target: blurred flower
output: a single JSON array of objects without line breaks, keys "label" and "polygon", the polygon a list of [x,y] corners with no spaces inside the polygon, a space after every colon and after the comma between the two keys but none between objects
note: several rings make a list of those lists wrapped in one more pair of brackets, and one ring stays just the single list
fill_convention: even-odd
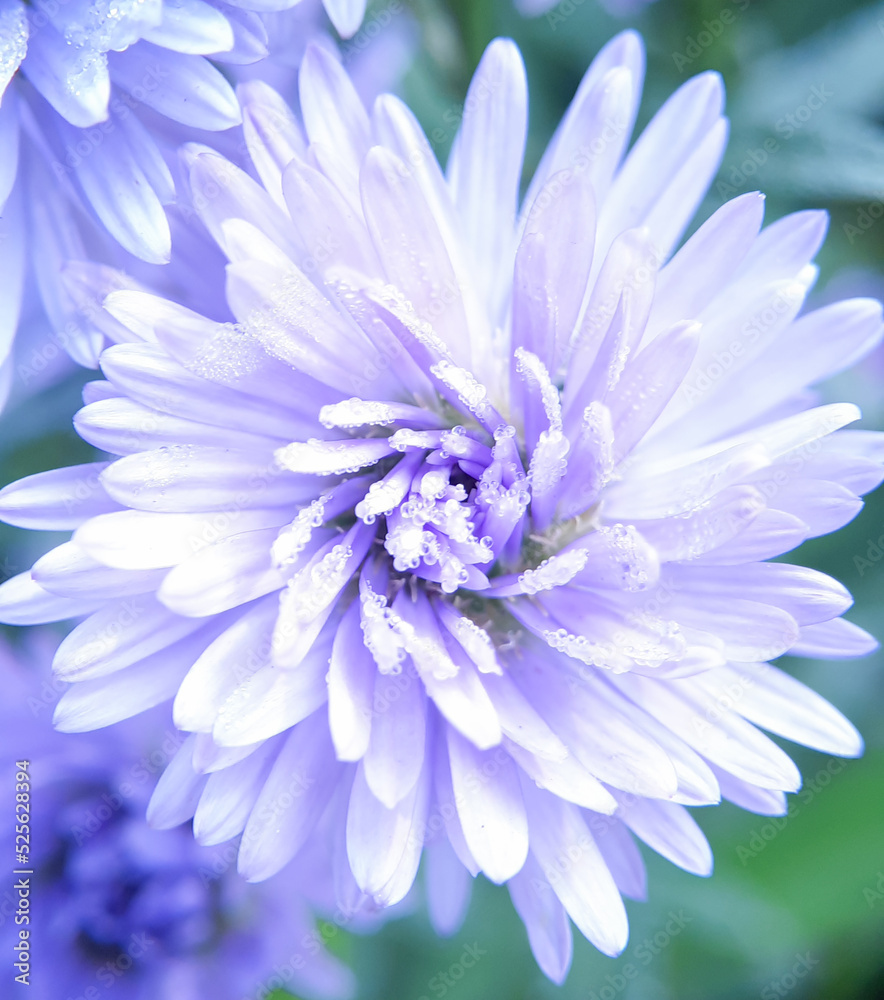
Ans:
[{"label": "blurred flower", "polygon": [[[763,814],[781,813],[801,779],[790,758],[755,726],[835,754],[859,754],[860,736],[833,707],[766,661],[785,653],[836,658],[867,653],[874,640],[840,617],[852,601],[837,581],[802,567],[764,561],[849,521],[883,476],[881,435],[841,430],[859,415],[849,403],[815,407],[808,387],[844,368],[881,339],[880,305],[864,299],[837,303],[798,319],[827,223],[822,213],[796,213],[762,230],[763,198],[754,193],[725,204],[671,257],[718,167],[727,134],[720,77],[707,72],[688,82],[665,104],[625,158],[642,86],[641,40],[625,32],[594,60],[517,210],[528,111],[524,66],[512,42],[493,42],[473,79],[445,178],[427,138],[402,102],[382,96],[369,117],[341,66],[318,47],[308,51],[299,75],[304,130],[269,87],[253,83],[241,90],[247,143],[261,184],[205,146],[185,147],[192,205],[228,259],[226,297],[236,323],[218,323],[143,291],[113,291],[105,308],[134,342],[108,348],[74,423],[84,440],[120,459],[37,475],[0,492],[0,511],[9,523],[76,534],[0,590],[3,620],[19,624],[89,615],[60,645],[53,667],[72,686],[58,704],[57,724],[72,732],[103,726],[173,697],[175,725],[192,733],[158,784],[148,817],[166,827],[194,815],[196,837],[212,842],[242,834],[238,868],[252,881],[306,866],[317,842],[329,850],[337,900],[393,904],[410,890],[425,844],[430,913],[439,930],[452,931],[463,912],[471,872],[508,885],[543,971],[561,981],[572,956],[569,918],[605,954],[618,954],[628,938],[622,897],[645,894],[644,867],[630,832],[689,872],[710,874],[711,851],[685,807],[728,799]],[[429,139],[449,140],[446,115]]]},{"label": "blurred flower", "polygon": [[[231,849],[197,847],[188,828],[164,834],[148,828],[143,811],[155,776],[180,747],[185,735],[163,728],[155,714],[142,718],[140,725],[107,730],[87,741],[62,736],[50,727],[51,708],[64,684],[39,681],[39,672],[22,668],[20,660],[46,659],[46,643],[38,635],[24,651],[0,644],[0,669],[4,680],[3,755],[8,767],[21,758],[30,759],[31,796],[30,843],[32,867],[29,925],[32,953],[30,994],[38,1000],[101,995],[112,986],[119,1000],[152,1000],[156,998],[242,1000],[258,996],[259,983],[269,989],[285,986],[308,997],[341,998],[353,995],[353,975],[327,953],[305,897],[312,872],[291,873],[260,887],[249,887],[235,874]],[[20,928],[5,905],[0,920],[0,938],[11,953]],[[3,783],[4,818],[14,816],[11,781]],[[15,843],[11,829],[3,829],[3,844]],[[317,882],[325,896],[327,880]]]},{"label": "blurred flower", "polygon": [[[34,5],[12,0],[0,6],[0,351],[0,364],[8,359],[22,312],[28,271],[32,271],[53,332],[51,342],[85,365],[95,365],[95,341],[103,338],[80,314],[76,291],[59,280],[62,265],[69,260],[102,260],[138,274],[146,273],[143,262],[162,265],[171,259],[173,236],[182,227],[174,209],[170,220],[166,210],[176,201],[176,184],[165,155],[166,147],[202,133],[228,130],[242,121],[233,86],[214,62],[223,63],[232,76],[249,64],[262,63],[270,76],[275,72],[267,24],[299,50],[322,29],[319,0],[243,0],[232,6],[222,0],[129,0],[111,5],[103,0],[41,0]],[[326,0],[325,8],[340,33],[347,38],[360,27],[365,0]],[[9,363],[0,375],[0,397],[6,397],[12,373]]]},{"label": "blurred flower", "polygon": [[[3,46],[2,107],[3,158],[0,202],[6,202],[18,176],[27,184],[33,159],[42,163],[53,186],[73,186],[120,244],[138,257],[157,263],[168,260],[171,239],[162,206],[174,198],[173,180],[151,133],[140,120],[140,110],[146,109],[195,129],[224,130],[241,121],[233,88],[206,56],[235,63],[258,60],[266,54],[266,34],[258,14],[200,0],[178,5],[157,0],[110,5],[76,0],[65,4],[6,4],[0,34]],[[17,192],[4,219],[15,242],[24,244],[24,232],[15,229],[25,191]],[[20,135],[28,148],[19,150]]]}]

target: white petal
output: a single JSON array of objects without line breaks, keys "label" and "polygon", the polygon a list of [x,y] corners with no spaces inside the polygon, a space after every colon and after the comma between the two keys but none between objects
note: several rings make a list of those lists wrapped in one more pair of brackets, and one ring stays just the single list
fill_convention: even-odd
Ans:
[{"label": "white petal", "polygon": [[595,239],[595,195],[586,172],[572,176],[555,174],[549,183],[563,188],[551,193],[544,188],[526,216],[525,227],[516,256],[513,284],[513,346],[523,346],[537,355],[549,369],[556,370],[569,343],[583,304],[593,258]]},{"label": "white petal", "polygon": [[66,620],[94,612],[104,604],[103,600],[93,600],[87,597],[76,599],[60,597],[45,590],[36,582],[29,571],[15,576],[0,585],[0,622],[11,625],[31,625]]},{"label": "white petal", "polygon": [[157,592],[158,599],[167,607],[179,614],[195,617],[213,615],[248,602],[282,588],[287,578],[271,561],[271,547],[278,534],[276,527],[250,532],[238,533],[208,546],[178,565],[167,574]]},{"label": "white petal", "polygon": [[19,527],[41,530],[70,530],[78,527],[90,517],[119,509],[119,504],[110,498],[101,484],[100,475],[108,463],[90,463],[84,465],[72,466],[36,474],[14,482],[0,491],[0,516],[5,522]]},{"label": "white petal", "polygon": [[107,119],[110,84],[106,56],[88,44],[78,46],[68,43],[51,22],[43,24],[39,31],[32,32],[28,40],[27,53],[24,71],[28,79],[62,117],[75,126],[87,127]]},{"label": "white petal", "polygon": [[[133,144],[129,139],[136,131],[126,129],[117,112],[113,111],[110,117],[111,127],[104,132],[102,142],[96,146],[78,131],[67,125],[62,131],[66,145],[75,149],[78,143],[87,142],[91,148],[90,154],[79,159],[74,170],[76,178],[88,202],[109,232],[126,250],[149,263],[160,264],[168,262],[171,252],[171,237],[168,221],[159,196],[169,194],[169,175],[162,171],[155,154],[142,165],[144,143]],[[158,178],[161,184],[159,193],[150,182]]]},{"label": "white petal", "polygon": [[[701,74],[684,84],[660,109],[634,145],[612,185],[600,214],[598,252],[603,255],[616,234],[630,227],[644,224],[658,203],[664,204],[667,189],[677,181],[679,172],[702,147],[704,139],[713,134],[723,106],[723,88],[720,76],[711,72]],[[711,177],[699,176],[681,199],[692,211],[703,195]],[[677,214],[683,206],[670,203],[668,207]],[[664,253],[668,248],[661,245],[658,249]]]},{"label": "white petal", "polygon": [[647,900],[647,875],[643,859],[634,839],[622,822],[615,817],[604,817],[590,816],[586,819],[601,854],[621,894],[633,899],[643,901]]},{"label": "white petal", "polygon": [[[137,402],[154,409],[187,419],[203,422],[210,426],[224,426],[224,414],[235,411],[239,414],[238,427],[255,435],[266,437],[270,449],[277,443],[275,439],[294,440],[305,429],[295,410],[283,408],[275,399],[260,398],[187,370],[169,356],[171,352],[156,344],[126,344],[111,347],[101,356],[102,369],[108,380]],[[178,333],[188,317],[174,316],[173,310],[164,310],[147,297],[137,293],[115,293],[111,299],[116,315],[125,321],[128,309],[140,309],[144,319],[167,344],[169,327],[177,319]],[[193,324],[193,334],[205,336],[205,328],[197,317]]]},{"label": "white petal", "polygon": [[280,528],[290,520],[290,512],[282,507],[265,510],[236,510],[202,514],[153,513],[148,511],[126,510],[91,518],[77,530],[74,539],[79,546],[100,562],[108,566],[131,570],[146,570],[176,565],[207,546],[231,535],[269,527]]},{"label": "white petal", "polygon": [[479,874],[480,868],[467,845],[458,813],[458,806],[452,784],[451,770],[447,742],[447,727],[436,725],[431,736],[433,740],[433,751],[429,758],[432,764],[433,799],[427,828],[434,832],[440,828],[440,819],[449,843],[460,861],[473,877]]},{"label": "white petal", "polygon": [[802,627],[799,639],[790,650],[790,655],[827,659],[839,659],[866,655],[876,650],[879,644],[875,638],[857,625],[842,618],[838,618],[827,622]]},{"label": "white petal", "polygon": [[[760,515],[767,513],[763,495],[758,489],[748,486],[734,486],[723,490],[699,507],[676,518],[662,518],[652,521],[635,520],[634,526],[643,538],[650,542],[660,561],[693,560],[710,553],[716,558],[719,548],[734,540],[740,545],[743,532],[752,526]],[[801,541],[808,534],[804,525],[800,522],[802,534]],[[747,549],[747,560],[751,560],[751,550]],[[789,523],[794,524],[795,520],[790,518]],[[734,562],[741,561],[735,555]]]},{"label": "white petal", "polygon": [[465,654],[453,650],[453,654],[458,665],[458,670],[455,676],[440,679],[429,673],[422,674],[427,693],[441,713],[459,732],[479,748],[484,750],[499,744],[502,736],[501,724],[494,706],[486,691],[474,666]]},{"label": "white petal", "polygon": [[763,815],[776,816],[786,815],[788,808],[788,804],[785,794],[781,791],[761,788],[737,778],[729,772],[711,765],[720,784],[723,797],[741,808]]},{"label": "white petal", "polygon": [[101,483],[113,498],[135,509],[157,512],[186,513],[229,510],[232,497],[242,500],[242,509],[287,505],[289,510],[314,498],[324,484],[323,480],[309,479],[279,469],[272,456],[229,451],[222,447],[194,447],[177,445],[128,456],[110,465],[101,476]]},{"label": "white petal", "polygon": [[756,191],[728,201],[709,218],[660,271],[653,307],[648,323],[649,337],[685,319],[696,319],[707,304],[732,280],[734,265],[746,256],[761,227],[764,209],[764,197]]},{"label": "white petal", "polygon": [[262,667],[245,678],[221,705],[212,731],[213,739],[222,746],[244,746],[273,736],[295,725],[324,705],[327,699],[326,675],[329,650],[327,644],[317,645],[294,670],[282,670],[271,666]]},{"label": "white petal", "polygon": [[[772,558],[794,549],[810,536],[810,529],[801,519],[778,510],[764,509],[756,513],[760,494],[753,489],[754,496],[737,500],[737,513],[743,521],[743,527],[736,535],[710,551],[701,553],[697,558],[702,560],[702,564],[727,566],[740,565]],[[727,490],[729,501],[733,495]]]},{"label": "white petal", "polygon": [[633,675],[621,675],[617,683],[630,697],[705,758],[743,780],[765,788],[795,792],[801,785],[800,774],[791,759],[774,743],[705,692],[692,678],[659,682]]},{"label": "white petal", "polygon": [[505,272],[507,262],[512,260],[515,242],[515,217],[527,131],[527,84],[524,65],[518,49],[511,40],[498,39],[488,46],[472,79],[466,100],[462,125],[451,155],[450,170],[455,201],[474,274],[488,304],[494,306],[499,293],[498,273]]},{"label": "white petal", "polygon": [[735,280],[746,284],[769,282],[792,276],[798,273],[806,263],[815,257],[825,237],[828,226],[828,213],[821,210],[805,210],[782,217],[764,229],[754,243],[749,253],[739,266],[734,276]]},{"label": "white petal", "polygon": [[351,38],[358,30],[364,17],[366,6],[366,0],[323,0],[326,11],[335,28],[343,39]]},{"label": "white petal", "polygon": [[680,323],[660,335],[648,344],[626,367],[607,403],[612,419],[615,437],[614,462],[619,463],[650,429],[680,387],[691,366],[701,338],[701,327],[695,323]]},{"label": "white petal", "polygon": [[9,376],[12,372],[11,362],[13,342],[18,329],[24,291],[25,265],[27,253],[27,236],[21,194],[16,190],[6,199],[5,205],[0,201],[0,365],[10,359]]},{"label": "white petal", "polygon": [[337,756],[341,760],[353,761],[362,758],[368,749],[372,723],[376,667],[365,645],[360,622],[359,603],[354,601],[344,616],[336,632],[328,671],[329,725]]},{"label": "white petal", "polygon": [[331,276],[335,268],[348,269],[368,279],[381,278],[382,270],[362,218],[323,174],[298,158],[284,166],[281,178],[281,190],[304,249],[295,261],[302,270],[318,269],[320,274]]},{"label": "white petal", "polygon": [[526,697],[518,689],[507,674],[485,676],[483,683],[498,716],[502,732],[511,740],[533,755],[553,761],[563,761],[568,755],[567,748],[537,712]]},{"label": "white petal", "polygon": [[503,746],[526,775],[538,785],[565,800],[600,813],[612,813],[616,808],[616,802],[599,781],[572,755],[560,761],[545,759],[532,754],[510,740],[505,740]]},{"label": "white petal", "polygon": [[335,57],[323,47],[313,43],[308,48],[301,65],[299,80],[300,105],[309,142],[333,152],[334,162],[340,165],[333,179],[343,194],[350,193],[369,145],[369,120],[361,101],[349,77]]},{"label": "white petal", "polygon": [[133,716],[172,698],[186,672],[205,647],[208,639],[206,633],[200,632],[125,669],[109,675],[72,684],[58,702],[53,719],[56,728],[63,732],[85,732],[104,727]]},{"label": "white petal", "polygon": [[388,279],[408,300],[421,321],[430,324],[459,364],[470,365],[472,347],[460,286],[437,222],[423,192],[405,164],[390,152],[375,146],[367,156],[360,175],[362,198],[367,223],[376,251],[382,262]]},{"label": "white petal", "polygon": [[201,844],[208,846],[219,844],[238,836],[243,830],[276,756],[278,745],[275,741],[268,741],[263,746],[240,762],[210,774],[195,812],[193,824],[194,837]]},{"label": "white petal", "polygon": [[526,206],[532,205],[540,188],[552,174],[567,168],[589,168],[600,200],[604,197],[623,151],[631,136],[641,96],[645,64],[644,45],[638,32],[628,30],[617,35],[602,48],[586,72],[575,95],[543,157],[533,179],[525,201]]},{"label": "white petal", "polygon": [[803,521],[809,527],[809,537],[816,537],[837,530],[855,518],[863,508],[863,501],[839,483],[826,482],[803,477],[800,481],[793,481],[777,486],[775,480],[759,483],[763,489],[772,487],[772,495],[769,502],[770,506],[783,511]]},{"label": "white petal", "polygon": [[635,727],[629,715],[612,705],[599,705],[597,699],[581,680],[569,684],[568,678],[549,671],[532,681],[520,670],[514,676],[526,696],[589,772],[599,779],[611,785],[628,789],[636,793],[668,798],[677,791],[678,779],[672,762],[657,743]]},{"label": "white petal", "polygon": [[153,596],[144,595],[127,598],[109,603],[75,628],[60,644],[52,666],[58,676],[66,680],[79,680],[103,676],[119,670],[172,645],[201,628],[205,623],[199,619],[185,618],[173,614],[156,601]]},{"label": "white petal", "polygon": [[379,439],[323,441],[313,439],[306,442],[295,442],[277,450],[274,454],[282,468],[306,474],[322,476],[342,474],[355,471],[375,464],[396,451],[385,437]]},{"label": "white petal", "polygon": [[[282,188],[282,174],[296,157],[304,157],[306,145],[302,130],[292,111],[279,94],[262,81],[253,80],[241,84],[236,91],[242,108],[244,136],[249,155],[264,186],[278,204],[283,205]],[[293,212],[293,221],[297,222]]]},{"label": "white petal", "polygon": [[779,608],[730,594],[718,596],[707,593],[700,584],[678,594],[667,607],[667,613],[681,624],[711,633],[724,642],[724,654],[739,661],[759,661],[773,659],[787,652],[798,638],[799,626],[792,616]]},{"label": "white petal", "polygon": [[[122,456],[139,451],[184,444],[211,445],[218,443],[219,430],[209,425],[158,412],[124,397],[96,401],[77,412],[74,418],[74,426],[81,438],[99,450]],[[226,441],[234,448],[241,451],[266,449],[266,438],[231,429],[224,432]]]},{"label": "white petal", "polygon": [[370,790],[387,809],[392,809],[407,796],[418,780],[423,766],[426,737],[426,700],[421,682],[411,665],[395,676],[376,672],[373,703],[375,712],[371,726],[369,745],[363,761],[364,776]]},{"label": "white petal", "polygon": [[801,625],[813,624],[829,620],[843,614],[853,603],[850,593],[837,581],[817,571],[800,566],[793,566],[782,563],[759,563],[730,567],[724,570],[716,568],[705,569],[697,566],[669,567],[666,574],[672,588],[682,590],[692,580],[694,585],[706,593],[726,597],[751,596],[752,600],[770,604],[785,610]]},{"label": "white petal", "polygon": [[163,3],[162,19],[159,25],[144,33],[142,37],[155,45],[178,52],[205,55],[230,51],[234,43],[233,31],[224,14],[212,5],[201,0],[175,0],[175,4]]},{"label": "white petal", "polygon": [[528,824],[516,767],[504,749],[480,751],[452,728],[448,726],[448,746],[454,795],[466,842],[477,863],[488,878],[497,883],[503,883],[521,869],[526,859],[528,848]]},{"label": "white petal", "polygon": [[460,929],[469,907],[472,886],[469,872],[463,866],[446,839],[442,837],[427,846],[425,853],[425,874],[428,916],[436,934],[448,938]]},{"label": "white petal", "polygon": [[240,124],[240,110],[233,89],[222,74],[206,59],[173,51],[143,41],[123,52],[109,54],[109,63],[114,82],[127,91],[136,99],[160,114],[187,126],[214,131],[224,130]]},{"label": "white petal", "polygon": [[264,880],[279,871],[304,845],[335,791],[341,767],[335,760],[327,726],[320,712],[315,717],[297,726],[288,737],[275,761],[251,812],[242,837],[238,861],[238,871],[251,882]]},{"label": "white petal", "polygon": [[852,757],[860,756],[864,748],[862,738],[852,724],[821,696],[774,666],[762,663],[745,663],[730,666],[719,672],[714,684],[711,678],[698,678],[699,682],[707,681],[707,690],[714,694],[723,692],[735,693],[732,702],[736,710],[751,722],[783,737],[826,753]]},{"label": "white petal", "polygon": [[173,716],[177,728],[203,733],[211,732],[220,708],[239,684],[258,669],[269,662],[271,636],[278,609],[278,601],[272,596],[257,602],[215,639],[195,662],[181,684],[174,703]]},{"label": "white petal", "polygon": [[711,849],[703,833],[685,808],[677,804],[626,796],[620,794],[621,807],[617,814],[632,831],[653,849],[680,867],[696,875],[707,876],[712,873],[713,861]]},{"label": "white petal", "polygon": [[188,820],[192,817],[207,779],[205,775],[199,774],[194,770],[192,763],[192,754],[196,738],[192,733],[185,740],[160,777],[147,808],[147,820],[150,825],[157,829],[170,829]]},{"label": "white petal", "polygon": [[133,572],[111,568],[93,559],[74,542],[68,542],[57,547],[38,560],[32,569],[33,578],[40,586],[54,594],[79,599],[102,600],[153,592],[159,584],[163,575],[162,571]]},{"label": "white petal", "polygon": [[[350,796],[346,827],[347,837],[347,853],[354,877],[362,891],[377,898],[394,878],[401,865],[406,861],[410,841],[422,847],[428,795],[428,777],[425,772],[407,796],[394,809],[387,809],[371,792],[365,780],[362,763],[357,770]],[[399,900],[389,899],[391,903]]]},{"label": "white petal", "polygon": [[[8,210],[3,211],[15,181],[19,163],[19,119],[16,95],[14,91],[8,94],[0,105],[0,147],[5,151],[0,164],[0,210],[5,217]],[[8,8],[0,16],[0,25],[6,19]],[[0,94],[2,94],[2,81],[3,73],[0,69]],[[15,3],[13,10],[20,5]]]},{"label": "white petal", "polygon": [[621,953],[627,943],[628,927],[626,913],[617,887],[577,807],[539,790],[530,789],[531,807],[529,814],[531,833],[531,850],[556,894],[581,932],[604,954],[614,956]]},{"label": "white petal", "polygon": [[567,912],[558,899],[536,859],[530,854],[522,870],[509,880],[508,887],[514,907],[525,925],[532,952],[541,969],[557,986],[564,982],[571,964],[573,941]]}]

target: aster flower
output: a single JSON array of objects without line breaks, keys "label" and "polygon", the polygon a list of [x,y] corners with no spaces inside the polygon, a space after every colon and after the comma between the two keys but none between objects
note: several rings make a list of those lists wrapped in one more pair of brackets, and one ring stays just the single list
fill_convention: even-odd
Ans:
[{"label": "aster flower", "polygon": [[192,128],[224,131],[241,120],[232,87],[206,56],[235,62],[257,60],[267,52],[261,19],[221,3],[166,4],[159,2],[108,5],[79,2],[57,6],[6,4],[0,29],[3,55],[1,84],[4,149],[0,203],[6,203],[18,175],[20,135],[27,142],[22,173],[29,172],[28,154],[52,166],[56,184],[71,184],[109,232],[132,254],[157,263],[169,259],[169,233],[162,206],[174,199],[173,179],[150,133],[138,118],[145,108]]},{"label": "aster flower", "polygon": [[[71,259],[101,259],[127,269],[141,270],[140,260],[160,265],[170,260],[173,228],[165,210],[176,200],[176,184],[163,152],[170,141],[180,144],[180,129],[224,131],[240,123],[240,111],[232,85],[214,62],[226,64],[229,72],[268,56],[267,12],[285,11],[288,31],[316,21],[321,8],[310,0],[243,0],[232,5],[220,0],[130,0],[113,4],[85,1],[28,4],[12,0],[0,5],[0,247],[0,362],[7,359],[19,320],[28,269],[33,271],[51,326],[77,362],[94,365],[94,330],[79,330],[76,296],[58,280],[60,262]],[[342,36],[357,31],[364,12],[364,0],[327,0],[325,7]]]},{"label": "aster flower", "polygon": [[[367,115],[341,67],[318,48],[309,51],[299,77],[305,134],[269,88],[251,84],[241,94],[258,183],[204,146],[184,148],[193,205],[228,259],[226,297],[237,322],[220,325],[159,296],[119,290],[105,306],[134,342],[108,348],[74,424],[84,439],[117,459],[33,476],[0,492],[5,521],[75,534],[0,590],[3,620],[19,624],[88,615],[59,646],[53,668],[71,684],[55,715],[63,730],[87,731],[173,698],[176,725],[192,734],[158,784],[148,815],[159,827],[190,818],[200,839],[241,836],[238,867],[252,881],[301,865],[317,839],[329,848],[337,899],[393,904],[410,890],[425,846],[429,911],[440,931],[457,926],[472,873],[507,884],[541,968],[558,982],[572,955],[570,921],[606,955],[621,951],[628,935],[622,896],[643,897],[645,873],[633,836],[694,874],[710,874],[711,851],[686,807],[728,800],[763,814],[781,813],[801,779],[792,761],[760,728],[831,753],[858,755],[860,736],[835,709],[768,661],[784,654],[839,658],[868,652],[874,640],[840,616],[852,602],[838,582],[806,568],[765,561],[851,520],[882,475],[880,435],[843,429],[860,415],[851,404],[816,405],[808,388],[866,353],[882,336],[879,304],[853,299],[798,317],[827,223],[823,213],[800,212],[762,229],[763,199],[754,193],[725,204],[673,255],[719,164],[727,134],[720,77],[702,73],[669,99],[627,154],[644,72],[641,41],[629,31],[611,41],[591,65],[518,208],[527,114],[525,70],[512,42],[493,42],[475,73],[446,177],[409,109],[387,95]],[[273,812],[293,773],[304,777],[304,793]]]},{"label": "aster flower", "polygon": [[[7,769],[22,758],[29,759],[28,776],[32,786],[31,840],[30,879],[31,995],[40,1000],[101,995],[112,986],[120,1000],[152,1000],[156,998],[240,1000],[258,995],[259,985],[269,989],[285,986],[307,997],[334,999],[350,997],[355,989],[352,973],[326,952],[306,897],[335,913],[319,866],[251,888],[236,875],[230,847],[200,848],[186,828],[162,834],[148,827],[143,814],[153,779],[186,738],[151,712],[132,725],[105,730],[86,742],[61,735],[50,727],[52,707],[65,685],[44,677],[34,665],[52,652],[46,636],[36,634],[24,648],[0,644],[0,668],[4,677],[3,748]],[[0,919],[0,940],[11,955],[20,930],[7,907]],[[11,788],[3,790],[4,817],[14,817]],[[365,926],[364,916],[349,914],[346,926]],[[3,828],[3,843],[12,851],[14,831]]]}]

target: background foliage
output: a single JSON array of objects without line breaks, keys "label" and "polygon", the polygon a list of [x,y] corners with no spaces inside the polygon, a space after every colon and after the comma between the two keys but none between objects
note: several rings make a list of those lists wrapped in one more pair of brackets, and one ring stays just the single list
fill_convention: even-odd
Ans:
[{"label": "background foliage", "polygon": [[[362,984],[359,1000],[499,1000],[720,1000],[782,997],[848,1000],[884,997],[884,656],[879,653],[856,663],[791,661],[787,666],[836,704],[860,727],[868,746],[863,759],[845,762],[790,747],[806,778],[787,818],[773,821],[727,806],[695,811],[716,852],[716,873],[707,881],[689,876],[648,853],[650,902],[628,905],[633,936],[621,959],[606,959],[575,934],[575,962],[564,988],[553,987],[538,972],[505,890],[478,879],[466,925],[450,941],[438,941],[420,909],[364,939],[327,924],[328,945],[352,964]],[[527,167],[533,167],[589,62],[601,45],[627,23],[640,29],[648,46],[648,76],[639,124],[644,123],[672,90],[697,71],[714,68],[724,75],[733,130],[726,162],[698,217],[702,219],[730,196],[759,188],[767,193],[767,222],[796,209],[824,206],[831,214],[831,232],[821,256],[816,303],[847,294],[879,295],[884,285],[884,6],[829,0],[660,0],[625,20],[612,17],[594,0],[565,0],[546,17],[523,21],[508,0],[412,0],[404,17],[413,17],[419,49],[402,89],[430,134],[440,128],[439,156],[445,159],[470,76],[487,41],[499,34],[512,35],[523,49],[531,85],[531,130]],[[0,478],[5,483],[25,474],[92,459],[91,451],[68,429],[86,373],[67,374],[59,359],[37,353],[18,368],[19,394],[54,368],[51,386],[11,406],[0,442]],[[884,493],[877,494],[854,522],[835,536],[808,543],[792,558],[837,576],[857,597],[852,619],[884,637]],[[863,406],[866,427],[884,428],[884,354],[823,389],[828,399],[854,399]],[[59,539],[2,528],[3,577],[17,573]],[[468,946],[478,958],[470,970],[459,962]]]}]

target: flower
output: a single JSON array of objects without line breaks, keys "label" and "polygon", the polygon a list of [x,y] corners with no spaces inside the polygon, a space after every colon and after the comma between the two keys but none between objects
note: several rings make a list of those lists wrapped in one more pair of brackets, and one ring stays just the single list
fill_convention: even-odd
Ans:
[{"label": "flower", "polygon": [[[65,737],[50,727],[51,709],[65,685],[42,678],[40,671],[20,664],[44,662],[49,638],[37,634],[23,650],[0,645],[5,692],[3,720],[8,763],[26,759],[25,781],[31,788],[28,838],[15,839],[11,828],[3,843],[29,843],[28,861],[16,867],[31,870],[28,914],[32,956],[29,989],[38,1000],[72,996],[97,996],[112,986],[121,1000],[169,997],[192,1000],[210,995],[219,1000],[250,1000],[284,984],[305,996],[335,1000],[353,995],[353,974],[319,946],[324,937],[315,924],[307,897],[320,906],[328,884],[308,871],[251,888],[236,876],[230,847],[197,847],[188,828],[161,834],[146,825],[144,810],[153,777],[176,752],[185,738],[151,713],[135,724],[104,731],[88,742]],[[12,955],[22,924],[5,916],[0,922],[0,940]],[[11,781],[4,790],[4,824],[15,815]]]},{"label": "flower", "polygon": [[[220,0],[128,0],[111,4],[101,0],[77,0],[29,4],[12,0],[0,9],[0,257],[0,363],[7,360],[21,314],[28,272],[32,271],[56,339],[79,363],[94,366],[97,331],[79,315],[77,294],[57,279],[62,261],[100,259],[138,275],[146,272],[143,263],[168,263],[178,219],[167,217],[167,208],[176,201],[176,183],[164,155],[170,143],[181,143],[182,128],[190,138],[197,130],[226,131],[242,121],[233,86],[214,63],[224,63],[230,72],[262,61],[274,73],[265,19],[276,11],[286,33],[315,36],[320,29],[318,3],[287,0],[244,0],[232,7]],[[353,35],[361,23],[365,0],[326,0],[326,10],[343,36]]]},{"label": "flower", "polygon": [[[36,475],[0,492],[0,512],[8,523],[75,533],[0,591],[3,620],[18,624],[88,615],[59,646],[53,668],[73,685],[59,702],[56,721],[66,731],[91,730],[171,698],[176,726],[192,734],[157,785],[148,816],[162,827],[195,815],[196,836],[242,835],[238,867],[252,881],[303,864],[317,838],[330,846],[337,898],[391,905],[408,894],[426,845],[429,910],[440,931],[457,927],[473,873],[508,885],[541,968],[558,982],[571,962],[570,920],[606,955],[622,951],[628,934],[622,895],[643,897],[645,872],[632,834],[689,872],[710,874],[711,851],[686,807],[728,799],[762,814],[782,813],[801,780],[793,761],[757,727],[834,754],[860,754],[859,734],[834,708],[768,661],[784,654],[839,658],[868,652],[874,640],[840,616],[852,602],[841,584],[807,568],[765,561],[850,520],[882,476],[881,435],[842,429],[860,415],[850,403],[816,407],[808,388],[861,356],[882,338],[881,306],[868,300],[844,301],[798,318],[827,222],[823,213],[799,212],[761,230],[763,198],[753,193],[724,204],[673,254],[717,169],[727,136],[720,77],[703,73],[677,90],[626,155],[641,88],[644,50],[631,31],[608,43],[587,72],[518,209],[528,94],[519,50],[505,39],[489,46],[471,85],[446,178],[414,117],[397,98],[380,97],[369,117],[339,64],[315,47],[301,65],[300,94],[306,137],[269,88],[253,84],[241,92],[258,183],[203,145],[183,149],[195,210],[228,259],[226,297],[237,323],[216,323],[163,298],[125,289],[107,296],[106,309],[137,341],[108,348],[74,423],[83,439],[119,459]],[[295,775],[304,791],[273,811]]]},{"label": "flower", "polygon": [[[17,179],[21,151],[23,173],[30,173],[32,159],[40,161],[55,186],[72,186],[118,242],[136,256],[159,264],[169,259],[170,237],[162,205],[174,199],[174,182],[154,139],[140,119],[146,108],[193,129],[226,130],[241,121],[233,88],[207,57],[233,63],[255,61],[267,53],[263,26],[256,13],[236,13],[224,4],[198,3],[178,5],[140,0],[112,5],[79,1],[62,5],[27,5],[17,2],[5,6],[0,33],[3,54],[0,81],[4,143],[0,203],[6,203]],[[7,212],[7,226],[15,227],[20,203]],[[27,148],[18,150],[22,137]]]}]

